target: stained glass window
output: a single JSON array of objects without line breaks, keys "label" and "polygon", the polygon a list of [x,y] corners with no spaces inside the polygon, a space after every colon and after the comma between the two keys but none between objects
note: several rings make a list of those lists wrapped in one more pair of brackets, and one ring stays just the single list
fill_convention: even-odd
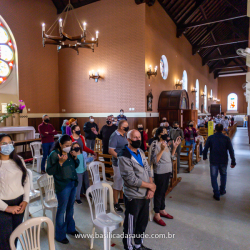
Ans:
[{"label": "stained glass window", "polygon": [[186,70],[184,70],[183,73],[183,79],[182,77],[183,82],[182,85],[183,83],[182,88],[182,89],[188,91],[188,79]]},{"label": "stained glass window", "polygon": [[236,111],[237,111],[238,100],[238,96],[234,93],[232,93],[228,95],[227,106],[227,110]]},{"label": "stained glass window", "polygon": [[204,89],[204,95],[205,93],[204,100],[204,110],[207,111],[207,87],[205,84]]},{"label": "stained glass window", "polygon": [[11,38],[7,30],[1,22],[0,23],[0,84],[7,80],[8,77],[11,73],[13,69],[14,63],[14,48],[12,43]]}]

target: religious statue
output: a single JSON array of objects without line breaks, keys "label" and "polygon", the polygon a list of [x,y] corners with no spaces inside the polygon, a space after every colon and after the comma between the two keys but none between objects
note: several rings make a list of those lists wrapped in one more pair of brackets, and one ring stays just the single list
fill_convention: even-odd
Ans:
[{"label": "religious statue", "polygon": [[152,111],[152,101],[153,97],[152,92],[152,88],[149,92],[149,94],[147,96],[147,111]]}]

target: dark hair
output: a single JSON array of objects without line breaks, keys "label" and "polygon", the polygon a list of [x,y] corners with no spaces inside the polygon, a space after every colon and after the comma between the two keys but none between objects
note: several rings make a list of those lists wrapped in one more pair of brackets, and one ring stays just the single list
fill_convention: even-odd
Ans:
[{"label": "dark hair", "polygon": [[174,126],[175,124],[179,125],[179,122],[178,121],[174,121],[173,124]]},{"label": "dark hair", "polygon": [[160,140],[159,136],[163,131],[163,130],[167,128],[163,127],[159,127],[156,131],[155,135],[154,140],[158,140],[159,141]]},{"label": "dark hair", "polygon": [[71,131],[73,134],[73,132],[76,128],[77,127],[81,127],[78,125],[74,125],[71,127]]},{"label": "dark hair", "polygon": [[128,122],[125,120],[120,120],[118,124],[118,128],[120,129],[122,127],[123,123]]},{"label": "dark hair", "polygon": [[120,108],[120,112],[125,110],[121,109]]},{"label": "dark hair", "polygon": [[[24,166],[22,161],[20,157],[17,154],[15,150],[13,150],[11,154],[10,153],[9,158],[13,160],[17,165],[22,172],[23,173],[21,182],[22,184],[23,187],[24,185],[24,183],[26,179],[27,175],[27,170],[25,166]],[[4,137],[8,137],[12,140],[11,136],[9,134],[1,133],[0,134],[0,143]]]},{"label": "dark hair", "polygon": [[227,115],[226,117],[225,115],[225,119],[228,119]]},{"label": "dark hair", "polygon": [[68,141],[72,141],[71,137],[69,135],[65,134],[66,135],[62,135],[54,144],[51,151],[56,150],[56,149],[59,150],[60,153],[62,153],[62,148],[61,150],[60,144],[64,144]]},{"label": "dark hair", "polygon": [[223,130],[223,125],[221,124],[216,124],[215,129],[217,132],[222,132]]},{"label": "dark hair", "polygon": [[77,144],[78,146],[79,144],[81,154],[83,151],[82,152],[82,147],[80,145],[77,141],[74,141],[72,144],[71,148],[71,152],[73,150],[73,146]]},{"label": "dark hair", "polygon": [[189,126],[190,123],[194,121],[190,120],[189,120],[187,124]]}]

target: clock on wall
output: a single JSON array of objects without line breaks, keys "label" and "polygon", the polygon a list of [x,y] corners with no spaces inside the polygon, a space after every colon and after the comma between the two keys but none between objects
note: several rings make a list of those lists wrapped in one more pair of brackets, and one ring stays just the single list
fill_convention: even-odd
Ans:
[{"label": "clock on wall", "polygon": [[168,76],[168,63],[167,59],[165,55],[162,55],[160,61],[160,69],[161,75],[164,80],[166,80]]}]

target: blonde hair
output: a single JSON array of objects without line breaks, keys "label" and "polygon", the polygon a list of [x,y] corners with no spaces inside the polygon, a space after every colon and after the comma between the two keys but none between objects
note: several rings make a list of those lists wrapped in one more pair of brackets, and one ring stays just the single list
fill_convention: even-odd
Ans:
[{"label": "blonde hair", "polygon": [[158,128],[154,128],[152,131],[152,136],[154,137]]}]

